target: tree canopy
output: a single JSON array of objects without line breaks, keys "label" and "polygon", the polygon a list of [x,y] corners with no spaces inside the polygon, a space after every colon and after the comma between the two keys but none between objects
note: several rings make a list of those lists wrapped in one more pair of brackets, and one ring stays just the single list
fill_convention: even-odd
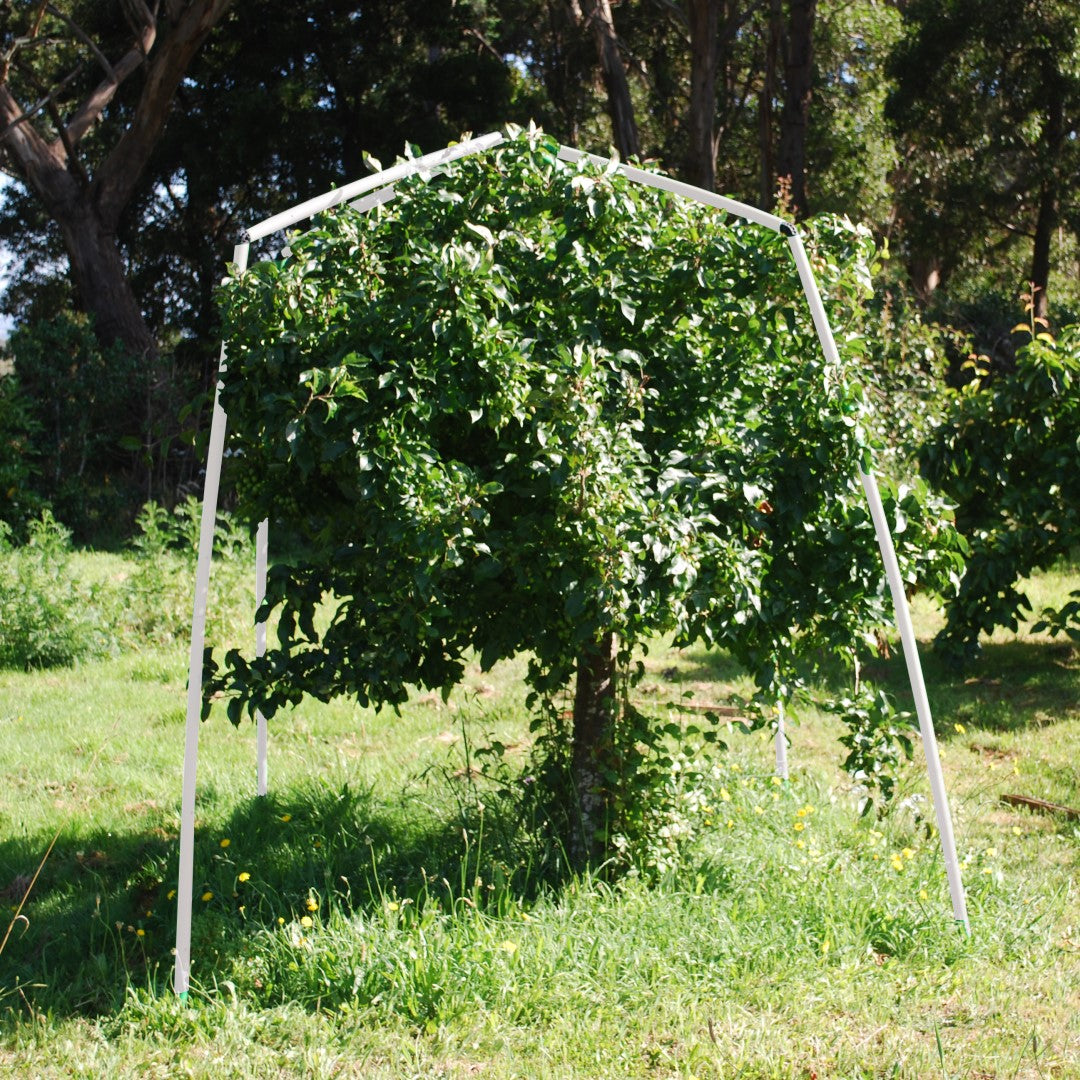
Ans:
[{"label": "tree canopy", "polygon": [[[214,685],[229,689],[234,720],[245,705],[271,714],[307,694],[323,699],[346,693],[365,703],[400,704],[412,685],[445,690],[460,680],[466,657],[475,652],[483,667],[525,651],[532,688],[548,704],[576,677],[573,742],[586,772],[613,747],[617,675],[656,634],[725,645],[755,674],[764,705],[788,698],[822,652],[854,662],[884,618],[880,556],[857,476],[867,446],[856,348],[835,368],[822,357],[785,239],[695,203],[633,184],[614,171],[560,162],[552,140],[533,130],[490,155],[453,164],[440,177],[399,183],[393,201],[368,213],[339,208],[290,242],[287,254],[231,276],[222,291],[228,361],[221,397],[233,428],[242,513],[270,519],[275,543],[292,555],[272,569],[261,617],[276,616],[279,642],[259,659],[232,652]],[[961,565],[942,506],[923,489],[891,493],[889,507],[902,532],[905,572],[914,587],[949,588]],[[866,232],[834,219],[817,227],[815,254],[841,327],[863,300],[874,246]],[[606,784],[585,778],[578,768],[578,794]],[[333,615],[320,623],[320,607],[329,596]]]}]

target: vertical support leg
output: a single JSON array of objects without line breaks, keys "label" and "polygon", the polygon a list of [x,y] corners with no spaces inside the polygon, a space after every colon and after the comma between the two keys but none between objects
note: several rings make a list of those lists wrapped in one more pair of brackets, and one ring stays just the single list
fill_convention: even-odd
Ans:
[{"label": "vertical support leg", "polygon": [[174,989],[181,999],[186,999],[189,986],[192,906],[195,802],[199,731],[201,720],[203,661],[208,593],[221,466],[227,419],[215,396],[203,499],[189,661],[185,744],[181,812]]},{"label": "vertical support leg", "polygon": [[970,933],[970,926],[966,909],[966,901],[957,854],[939,752],[909,608],[891,534],[885,515],[874,474],[863,472],[861,478],[876,532],[894,605],[894,611],[917,713],[955,919]]},{"label": "vertical support leg", "polygon": [[[255,599],[256,610],[262,605],[265,595],[268,565],[268,522],[265,518],[258,526],[256,537],[256,566]],[[268,788],[267,760],[268,750],[267,722],[261,711],[256,710],[257,796],[266,796]],[[255,632],[255,651],[256,657],[264,656],[266,649],[266,622],[256,623]]]},{"label": "vertical support leg", "polygon": [[[190,645],[181,812],[174,981],[174,991],[186,1001],[190,983],[191,926],[192,922],[195,803],[199,729],[201,720],[203,658],[209,583],[227,419],[215,393],[203,496]],[[241,271],[246,267],[248,245],[243,243],[234,248],[234,262]],[[223,346],[218,367],[224,364]]]},{"label": "vertical support leg", "polygon": [[[873,521],[894,605],[894,613],[901,637],[906,664],[919,722],[955,919],[970,934],[966,903],[939,754],[914,632],[890,530],[886,521],[876,481],[872,474],[862,473],[861,478]],[[840,359],[816,281],[800,237],[792,226],[785,224],[780,231],[786,236],[795,261],[826,361],[839,367]]]},{"label": "vertical support leg", "polygon": [[777,702],[777,728],[775,738],[776,774],[783,780],[789,780],[789,773],[787,757],[787,740],[785,728],[785,716],[784,705],[782,701]]}]

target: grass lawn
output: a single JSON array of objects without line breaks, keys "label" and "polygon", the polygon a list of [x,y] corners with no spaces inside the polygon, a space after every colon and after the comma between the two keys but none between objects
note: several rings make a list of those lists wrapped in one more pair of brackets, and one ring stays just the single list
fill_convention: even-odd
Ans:
[{"label": "grass lawn", "polygon": [[[892,810],[883,818],[857,816],[857,793],[841,770],[836,722],[807,702],[794,717],[789,784],[774,783],[771,740],[732,729],[707,781],[683,791],[694,835],[675,866],[654,880],[566,877],[552,885],[550,848],[526,843],[503,792],[530,782],[528,723],[516,665],[474,671],[448,701],[421,695],[399,714],[366,712],[348,703],[304,706],[271,722],[270,797],[254,798],[254,733],[217,713],[202,727],[191,1000],[181,1005],[170,991],[186,670],[184,644],[161,645],[68,669],[0,675],[0,908],[4,932],[53,837],[56,841],[0,955],[0,1075],[26,1077],[524,1077],[965,1078],[1080,1077],[1080,821],[1006,804],[1010,793],[1080,808],[1080,653],[1057,640],[999,634],[978,667],[962,675],[926,664],[969,899],[972,937],[954,927],[921,758],[903,772]],[[723,654],[654,649],[639,695],[657,703],[693,698],[720,704],[747,686]],[[1076,569],[1042,576],[1031,585],[1035,609],[1077,587]],[[477,773],[492,740],[504,744],[510,789]],[[905,699],[902,665],[895,657],[872,673]],[[937,613],[917,610],[921,636],[932,636]],[[107,558],[97,555],[91,573],[108,576]]]}]

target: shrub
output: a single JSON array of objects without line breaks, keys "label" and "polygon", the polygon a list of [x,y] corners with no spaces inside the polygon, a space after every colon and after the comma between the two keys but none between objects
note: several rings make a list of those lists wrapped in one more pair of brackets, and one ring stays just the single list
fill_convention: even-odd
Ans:
[{"label": "shrub", "polygon": [[[153,501],[145,504],[135,520],[138,532],[131,542],[135,565],[123,588],[123,620],[126,639],[137,646],[148,643],[165,644],[190,634],[201,511],[200,503],[191,495],[171,511]],[[209,629],[219,639],[234,639],[253,622],[254,605],[250,577],[250,545],[245,531],[227,514],[218,517],[215,535],[215,587]]]},{"label": "shrub", "polygon": [[0,521],[0,666],[29,669],[62,666],[105,651],[110,642],[102,618],[100,589],[86,587],[73,576],[70,559],[70,533],[47,510],[27,524],[28,542],[21,547],[12,546],[12,529]]},{"label": "shrub", "polygon": [[34,450],[35,440],[40,431],[40,424],[35,420],[31,404],[14,373],[14,365],[10,359],[0,358],[0,520],[22,539],[27,519],[37,515],[43,507],[43,499],[35,492],[40,470]]},{"label": "shrub", "polygon": [[[1017,350],[1015,372],[990,376],[975,358],[976,379],[951,395],[949,410],[921,451],[921,465],[927,478],[957,504],[956,523],[970,546],[966,572],[957,595],[947,605],[947,623],[937,639],[938,647],[952,659],[973,658],[979,651],[979,635],[1000,626],[1016,631],[1021,613],[1031,609],[1019,580],[1070,555],[1080,541],[1080,325],[1064,327],[1055,340],[1035,319],[1016,328],[1028,338]],[[1045,623],[1062,631],[1080,615],[1075,604],[1046,614]]]}]

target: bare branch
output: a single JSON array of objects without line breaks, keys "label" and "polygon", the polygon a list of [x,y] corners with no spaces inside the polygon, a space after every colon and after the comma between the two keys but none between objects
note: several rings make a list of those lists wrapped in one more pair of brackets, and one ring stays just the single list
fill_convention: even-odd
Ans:
[{"label": "bare branch", "polygon": [[110,63],[93,40],[71,17],[55,8],[52,4],[47,4],[46,9],[49,14],[65,23],[76,37],[89,48],[104,70],[108,78],[115,80],[116,76]]},{"label": "bare branch", "polygon": [[189,0],[180,10],[179,18],[164,37],[148,64],[145,82],[129,126],[119,141],[98,169],[95,178],[99,210],[105,220],[115,221],[125,206],[167,119],[170,107],[187,67],[203,41],[232,5],[233,0]]},{"label": "bare branch", "polygon": [[112,99],[120,85],[127,77],[140,67],[153,45],[156,37],[156,22],[144,5],[140,5],[151,20],[142,27],[135,44],[114,67],[112,77],[105,79],[90,94],[75,113],[66,128],[66,135],[72,144],[77,143],[92,127]]},{"label": "bare branch", "polygon": [[504,58],[481,32],[473,28],[465,28],[464,35],[474,37],[480,45],[493,56],[501,62],[504,62]]},{"label": "bare branch", "polygon": [[59,137],[66,152],[69,170],[75,174],[84,187],[89,185],[89,179],[83,166],[79,159],[74,145],[67,135],[66,129],[63,124],[63,120],[54,102],[50,101],[48,105],[48,110],[59,133]]},{"label": "bare branch", "polygon": [[43,109],[52,104],[66,86],[78,76],[85,69],[85,64],[80,64],[66,76],[32,106],[20,115],[9,122],[0,132],[0,141],[2,141],[13,127],[29,120]]}]

